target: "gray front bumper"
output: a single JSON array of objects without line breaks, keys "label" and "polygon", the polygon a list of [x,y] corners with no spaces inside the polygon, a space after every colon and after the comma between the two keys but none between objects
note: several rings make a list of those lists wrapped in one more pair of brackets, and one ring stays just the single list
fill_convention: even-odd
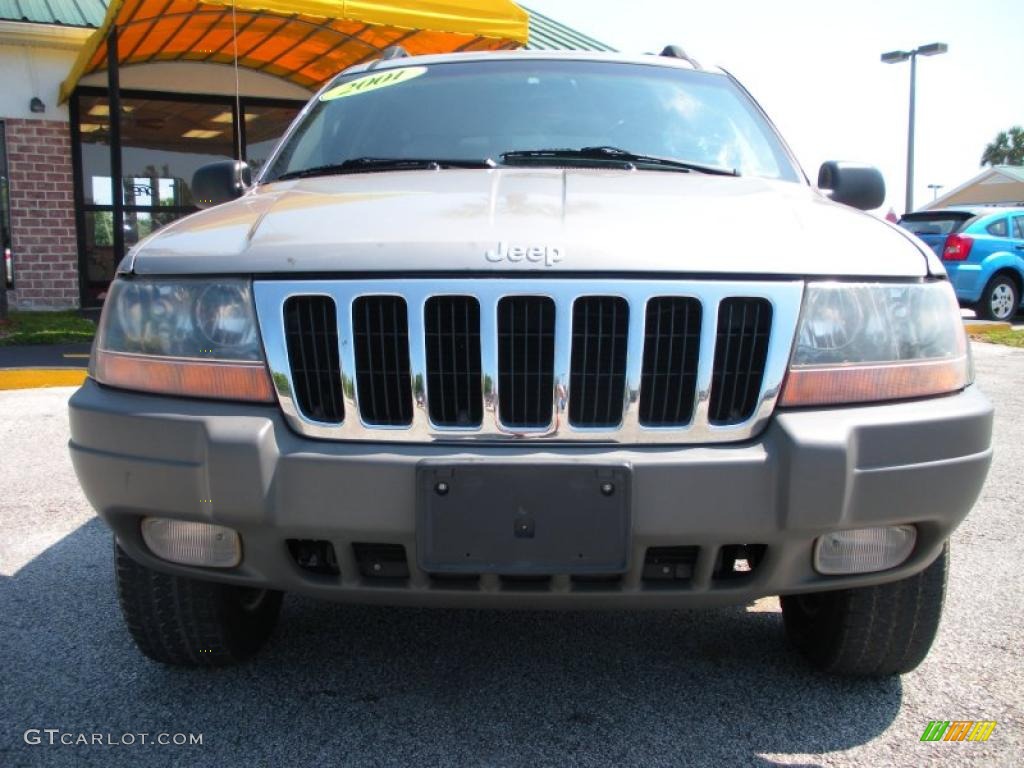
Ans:
[{"label": "gray front bumper", "polygon": [[[150,396],[104,388],[90,380],[70,399],[71,451],[74,467],[87,497],[132,557],[157,570],[343,600],[400,604],[555,607],[668,607],[749,601],[759,596],[872,584],[903,577],[926,567],[977,499],[991,460],[992,407],[975,386],[955,395],[905,403],[777,413],[762,436],[744,443],[713,446],[439,445],[328,442],[299,437],[288,428],[276,406],[254,406]],[[631,567],[621,580],[606,587],[555,575],[542,589],[528,589],[485,574],[476,585],[459,588],[432,578],[416,564],[416,466],[424,460],[627,464],[633,469]],[[811,568],[812,544],[819,535],[836,529],[903,523],[918,525],[918,545],[906,564],[883,573],[843,577],[822,577]],[[152,557],[141,540],[139,521],[147,515],[216,522],[240,531],[245,556],[237,570],[217,571],[172,565]],[[410,577],[406,583],[382,585],[360,576],[350,545],[354,542],[402,544],[409,556]],[[700,546],[692,581],[676,588],[642,582],[640,575],[648,546]],[[341,577],[315,575],[296,566],[284,542],[288,539],[330,539],[338,554]],[[765,544],[765,558],[748,579],[713,579],[716,556],[723,545]]]}]

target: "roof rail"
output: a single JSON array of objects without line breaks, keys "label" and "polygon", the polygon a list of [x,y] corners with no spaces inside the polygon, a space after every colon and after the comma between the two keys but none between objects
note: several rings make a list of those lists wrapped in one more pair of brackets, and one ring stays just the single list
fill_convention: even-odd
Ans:
[{"label": "roof rail", "polygon": [[369,63],[367,69],[371,70],[381,63],[389,60],[408,57],[411,55],[400,45],[391,45],[382,50],[380,56]]},{"label": "roof rail", "polygon": [[402,45],[391,45],[382,50],[381,56],[381,60],[388,60],[398,58],[409,57],[410,55]]},{"label": "roof rail", "polygon": [[683,49],[677,45],[666,45],[660,54],[660,56],[680,59],[684,60],[693,66],[697,70],[702,70],[702,68],[696,60],[687,55]]}]

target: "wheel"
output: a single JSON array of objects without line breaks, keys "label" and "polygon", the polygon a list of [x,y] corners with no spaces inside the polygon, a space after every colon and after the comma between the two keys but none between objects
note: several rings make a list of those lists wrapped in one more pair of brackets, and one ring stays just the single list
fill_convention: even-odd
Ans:
[{"label": "wheel", "polygon": [[1015,282],[1009,277],[1005,275],[997,275],[987,284],[977,305],[977,312],[980,317],[990,320],[1009,321],[1016,313],[1020,303],[1020,292]]},{"label": "wheel", "polygon": [[226,665],[248,658],[261,648],[272,632],[278,618],[283,595],[280,591],[252,589],[160,573],[134,562],[115,541],[115,570],[121,611],[130,634],[141,651],[153,660],[167,664],[193,667]]},{"label": "wheel", "polygon": [[902,580],[876,586],[781,597],[784,626],[788,638],[813,665],[826,672],[847,676],[880,677],[906,673],[917,667],[926,656],[936,635],[941,616],[949,559],[948,541],[938,558],[922,572]]}]

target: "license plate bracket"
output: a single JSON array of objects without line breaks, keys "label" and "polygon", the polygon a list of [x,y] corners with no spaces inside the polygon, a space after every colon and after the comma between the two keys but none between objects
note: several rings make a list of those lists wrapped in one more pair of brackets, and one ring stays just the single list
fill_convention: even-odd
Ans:
[{"label": "license plate bracket", "polygon": [[417,551],[420,568],[431,573],[496,573],[506,575],[606,574],[626,572],[629,566],[631,471],[627,465],[534,464],[481,462],[460,464],[423,462],[417,467]]}]

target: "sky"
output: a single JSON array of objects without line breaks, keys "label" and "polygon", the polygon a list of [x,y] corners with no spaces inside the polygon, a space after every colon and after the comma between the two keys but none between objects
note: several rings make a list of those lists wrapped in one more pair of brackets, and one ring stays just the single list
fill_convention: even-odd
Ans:
[{"label": "sky", "polygon": [[938,194],[945,194],[980,172],[980,154],[999,131],[1024,123],[1024,0],[774,0],[718,0],[710,3],[691,0],[526,0],[525,5],[629,54],[659,51],[668,43],[677,44],[703,65],[718,65],[732,72],[764,107],[814,183],[820,163],[830,159],[867,162],[882,170],[888,194],[881,215],[891,207],[899,214],[904,213],[910,64],[882,65],[881,52],[910,49],[933,42],[947,43],[948,54],[918,58],[914,206],[919,207],[933,198],[929,184],[944,184]]}]

